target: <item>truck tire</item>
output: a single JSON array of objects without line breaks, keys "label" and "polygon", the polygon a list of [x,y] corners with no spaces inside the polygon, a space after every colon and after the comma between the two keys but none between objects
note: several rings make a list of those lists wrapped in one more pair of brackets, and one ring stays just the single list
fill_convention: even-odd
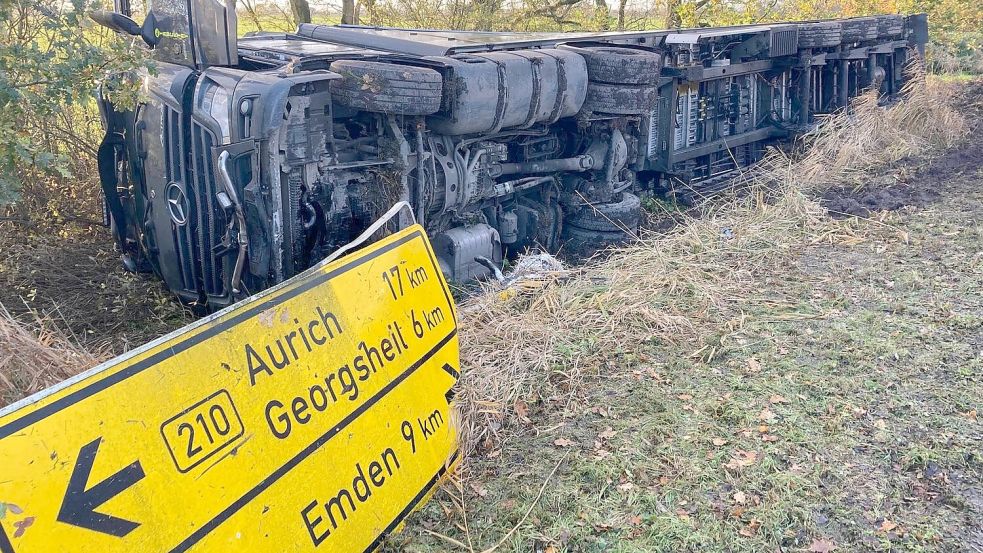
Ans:
[{"label": "truck tire", "polygon": [[853,18],[842,21],[841,28],[843,42],[848,43],[860,42],[870,40],[875,40],[878,36],[878,26],[876,18],[872,17],[861,17],[859,18]]},{"label": "truck tire", "polygon": [[596,82],[589,82],[585,101],[582,108],[582,112],[600,113],[620,115],[632,115],[647,114],[654,108],[658,101],[658,87],[653,85],[612,84]]},{"label": "truck tire", "polygon": [[621,200],[617,202],[584,206],[580,211],[565,220],[568,224],[581,229],[609,232],[618,232],[623,233],[627,231],[636,232],[638,228],[641,215],[641,204],[639,196],[623,191]]},{"label": "truck tire", "polygon": [[591,81],[616,84],[658,84],[663,63],[663,57],[658,53],[630,48],[612,47],[567,47],[585,58],[587,65],[588,76]]},{"label": "truck tire", "polygon": [[344,77],[331,83],[333,99],[343,105],[362,110],[401,115],[431,115],[440,109],[442,94],[442,76],[432,69],[388,63],[352,60],[338,60],[330,65],[331,70]]},{"label": "truck tire", "polygon": [[626,243],[630,240],[631,236],[621,231],[614,232],[583,229],[570,225],[565,225],[561,242],[563,250],[576,256],[586,257],[601,249]]},{"label": "truck tire", "polygon": [[798,48],[817,48],[837,46],[841,44],[842,40],[842,32],[840,22],[821,22],[817,23],[804,23],[799,25],[798,36]]}]

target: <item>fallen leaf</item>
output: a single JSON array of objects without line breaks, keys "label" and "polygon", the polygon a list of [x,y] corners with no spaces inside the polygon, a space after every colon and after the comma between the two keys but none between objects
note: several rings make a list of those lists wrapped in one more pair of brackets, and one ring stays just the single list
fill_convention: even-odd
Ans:
[{"label": "fallen leaf", "polygon": [[761,438],[763,442],[774,442],[778,440],[778,436],[768,434],[764,434]]},{"label": "fallen leaf", "polygon": [[761,368],[760,362],[754,358],[749,358],[747,362],[748,368],[749,371],[755,373],[760,372]]},{"label": "fallen leaf", "polygon": [[728,443],[729,442],[725,439],[717,437],[712,439],[712,442],[714,446],[722,446]]},{"label": "fallen leaf", "polygon": [[811,553],[828,553],[836,549],[838,547],[830,541],[825,539],[814,539],[810,546],[807,550]]},{"label": "fallen leaf", "polygon": [[261,312],[257,317],[258,323],[262,326],[268,328],[272,328],[274,321],[276,310],[275,308],[271,308]]},{"label": "fallen leaf", "polygon": [[556,446],[563,447],[567,447],[579,445],[576,442],[566,438],[559,438],[553,442]]},{"label": "fallen leaf", "polygon": [[772,421],[778,416],[767,407],[766,406],[759,414],[759,419],[763,421]]},{"label": "fallen leaf", "polygon": [[745,537],[753,537],[756,533],[761,524],[761,521],[757,519],[752,519],[746,526],[739,530],[739,534]]},{"label": "fallen leaf", "polygon": [[529,411],[528,404],[523,400],[520,399],[515,402],[514,408],[516,413],[520,419],[524,422],[530,422],[528,417]]},{"label": "fallen leaf", "polygon": [[13,534],[13,538],[20,538],[25,533],[26,529],[32,525],[35,520],[35,516],[30,516],[18,521],[14,522],[13,525],[16,529]]},{"label": "fallen leaf", "polygon": [[753,451],[748,451],[738,450],[733,456],[731,460],[723,466],[728,469],[735,470],[752,465],[757,461],[757,453]]},{"label": "fallen leaf", "polygon": [[888,519],[884,519],[878,528],[879,533],[886,533],[890,532],[898,527],[898,525],[892,521]]},{"label": "fallen leaf", "polygon": [[782,396],[777,394],[773,394],[769,399],[770,404],[776,404],[789,403],[789,400]]},{"label": "fallen leaf", "polygon": [[689,394],[680,394],[676,397],[681,400],[686,401],[692,400],[693,396]]},{"label": "fallen leaf", "polygon": [[487,489],[483,487],[480,483],[476,483],[472,482],[470,485],[477,495],[481,497],[486,497],[488,493]]},{"label": "fallen leaf", "polygon": [[970,420],[975,421],[977,420],[977,412],[976,408],[966,412],[961,415]]},{"label": "fallen leaf", "polygon": [[732,497],[735,502],[741,504],[745,504],[747,500],[746,494],[741,491],[737,491],[739,492],[734,493]]},{"label": "fallen leaf", "polygon": [[609,439],[617,434],[617,431],[615,431],[609,426],[603,431],[598,434],[598,437],[602,439]]}]

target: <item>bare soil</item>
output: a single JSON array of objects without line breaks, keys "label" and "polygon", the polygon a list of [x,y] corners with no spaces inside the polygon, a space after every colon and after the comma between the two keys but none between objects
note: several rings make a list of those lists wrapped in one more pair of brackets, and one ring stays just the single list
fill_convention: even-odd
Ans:
[{"label": "bare soil", "polygon": [[970,140],[969,142],[939,158],[923,159],[908,159],[898,163],[877,175],[872,175],[862,188],[842,186],[829,189],[822,197],[822,203],[834,217],[868,216],[876,212],[897,210],[907,206],[923,207],[939,200],[953,182],[972,172],[983,164],[983,140]]},{"label": "bare soil", "polygon": [[90,226],[68,226],[57,233],[37,233],[33,227],[8,222],[0,227],[0,306],[18,318],[33,321],[38,318],[55,327],[83,346],[96,350],[121,353],[154,339],[193,320],[191,314],[183,308],[153,275],[130,273],[124,270],[110,234],[105,228]]}]

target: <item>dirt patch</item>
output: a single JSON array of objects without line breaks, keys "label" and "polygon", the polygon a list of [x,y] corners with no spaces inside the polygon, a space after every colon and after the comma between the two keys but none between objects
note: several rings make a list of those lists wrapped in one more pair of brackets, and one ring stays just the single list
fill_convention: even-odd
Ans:
[{"label": "dirt patch", "polygon": [[935,202],[948,192],[946,188],[964,172],[983,165],[983,141],[971,141],[939,157],[925,161],[922,166],[918,166],[912,171],[911,166],[919,161],[910,159],[896,165],[884,174],[874,176],[861,187],[841,186],[829,190],[822,195],[821,204],[828,209],[831,215],[838,218],[855,216],[866,217],[876,212],[897,210],[906,207],[923,207]]},{"label": "dirt patch", "polygon": [[8,223],[0,226],[0,305],[17,319],[31,323],[42,320],[55,327],[84,347],[119,354],[160,336],[193,320],[154,275],[130,274],[122,268],[120,258],[106,229],[94,227],[82,232],[66,232],[61,236],[39,233],[25,226]]},{"label": "dirt patch", "polygon": [[[924,207],[937,201],[946,194],[952,193],[953,182],[959,182],[962,175],[983,165],[983,141],[972,138],[938,157],[913,155],[879,169],[877,173],[857,180],[853,183],[830,187],[821,196],[821,204],[828,209],[833,217],[840,218],[856,216],[865,217],[877,212],[894,211],[906,207]],[[970,136],[975,136],[983,127],[983,81],[978,80],[969,83],[959,91],[954,101],[955,110],[961,113],[970,126],[969,130]]]}]

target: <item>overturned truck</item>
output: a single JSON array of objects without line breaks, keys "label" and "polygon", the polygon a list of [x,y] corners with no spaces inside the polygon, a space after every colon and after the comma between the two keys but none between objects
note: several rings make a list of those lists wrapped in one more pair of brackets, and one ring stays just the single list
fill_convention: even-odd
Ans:
[{"label": "overturned truck", "polygon": [[302,24],[296,33],[259,33],[237,39],[235,10],[214,0],[155,1],[141,26],[128,17],[127,4],[117,1],[117,12],[96,14],[96,20],[118,31],[142,36],[154,51],[158,74],[145,77],[146,100],[133,110],[120,109],[104,97],[100,102],[107,134],[98,157],[108,216],[128,269],[156,272],[181,299],[214,310],[299,273],[353,238],[398,200],[408,201],[433,240],[441,268],[452,281],[481,278],[504,259],[526,250],[594,247],[621,241],[638,229],[641,194],[670,194],[690,202],[725,188],[735,172],[759,159],[766,144],[809,130],[816,116],[845,106],[849,98],[873,87],[887,96],[897,93],[907,76],[906,65],[923,54],[928,34],[926,15],[890,15],[837,20],[658,31],[582,33],[495,33]]}]

